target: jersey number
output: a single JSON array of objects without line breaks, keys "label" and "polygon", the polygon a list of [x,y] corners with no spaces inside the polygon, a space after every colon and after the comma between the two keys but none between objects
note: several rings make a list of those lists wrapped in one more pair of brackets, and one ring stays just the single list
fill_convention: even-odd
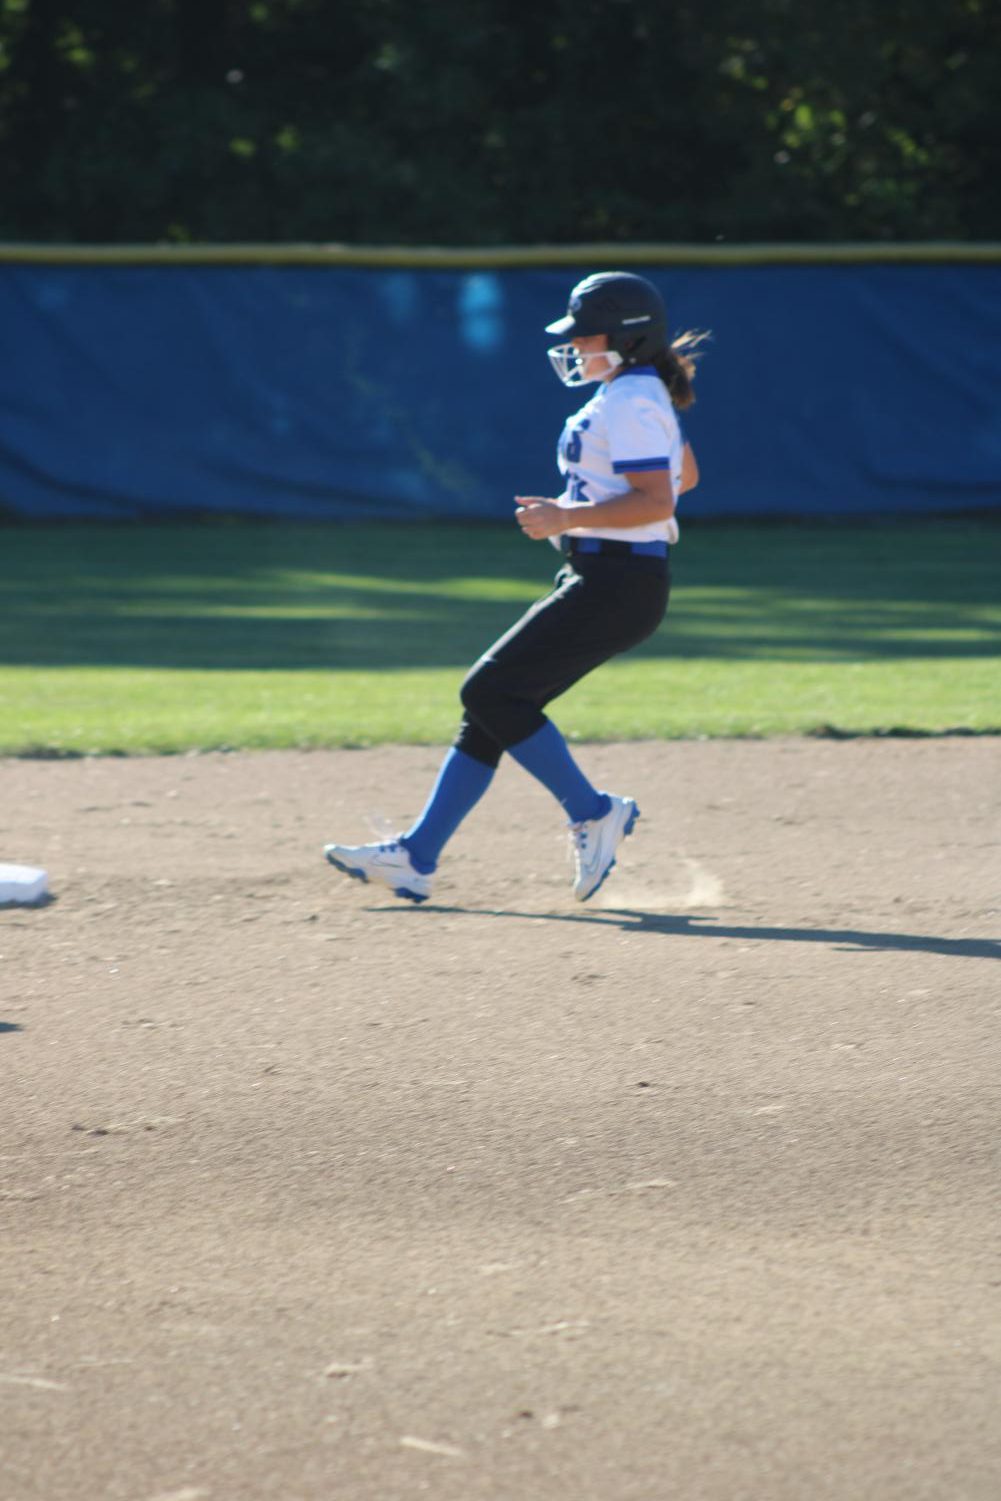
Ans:
[{"label": "jersey number", "polygon": [[582,445],[581,433],[589,427],[591,419],[584,419],[568,432],[565,455],[568,462],[573,463],[578,461],[581,455]]}]

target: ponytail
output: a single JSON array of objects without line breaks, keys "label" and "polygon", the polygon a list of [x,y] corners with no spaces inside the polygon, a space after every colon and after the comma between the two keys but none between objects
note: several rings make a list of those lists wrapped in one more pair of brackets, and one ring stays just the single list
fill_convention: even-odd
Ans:
[{"label": "ponytail", "polygon": [[696,369],[694,352],[699,344],[710,336],[706,333],[700,333],[690,331],[681,335],[667,348],[652,360],[654,367],[667,389],[674,407],[680,411],[689,407],[695,402],[693,383]]}]

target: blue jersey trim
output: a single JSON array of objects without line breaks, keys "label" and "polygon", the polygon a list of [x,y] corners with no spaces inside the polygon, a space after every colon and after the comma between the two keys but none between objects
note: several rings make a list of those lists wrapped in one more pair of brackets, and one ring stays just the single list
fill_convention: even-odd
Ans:
[{"label": "blue jersey trim", "polygon": [[643,459],[633,459],[618,461],[613,461],[612,468],[615,475],[630,471],[641,472],[647,471],[670,470],[670,460],[668,456]]}]

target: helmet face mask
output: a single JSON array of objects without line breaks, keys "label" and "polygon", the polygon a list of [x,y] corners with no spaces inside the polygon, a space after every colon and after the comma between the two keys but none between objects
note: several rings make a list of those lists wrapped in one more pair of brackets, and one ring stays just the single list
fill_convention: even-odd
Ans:
[{"label": "helmet face mask", "polygon": [[[618,352],[611,350],[581,352],[571,341],[550,348],[547,352],[549,360],[562,383],[569,387],[575,387],[603,380],[615,369],[623,364],[623,358]],[[591,371],[597,361],[604,361],[604,368]]]},{"label": "helmet face mask", "polygon": [[[668,341],[666,308],[658,290],[643,277],[627,272],[606,272],[587,277],[572,289],[566,315],[546,327],[549,333],[581,338],[601,334],[606,336],[608,349],[626,366],[649,363],[666,350]],[[603,377],[581,375],[569,381],[550,351],[550,359],[564,384],[581,384]]]}]

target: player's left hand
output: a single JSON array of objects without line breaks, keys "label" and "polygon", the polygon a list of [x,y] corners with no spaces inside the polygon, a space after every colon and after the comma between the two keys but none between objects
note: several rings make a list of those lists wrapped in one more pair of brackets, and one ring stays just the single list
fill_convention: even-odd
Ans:
[{"label": "player's left hand", "polygon": [[543,540],[560,534],[569,526],[568,512],[550,500],[539,497],[515,496],[515,503],[517,507],[515,518],[524,533],[533,540]]}]

